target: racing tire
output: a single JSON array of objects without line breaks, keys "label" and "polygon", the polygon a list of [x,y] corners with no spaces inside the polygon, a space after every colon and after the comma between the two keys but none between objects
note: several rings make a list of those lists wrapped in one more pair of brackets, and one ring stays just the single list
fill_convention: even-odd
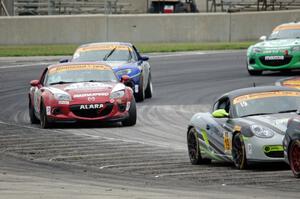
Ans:
[{"label": "racing tire", "polygon": [[188,151],[189,157],[191,164],[196,165],[205,164],[209,164],[211,163],[211,159],[207,158],[202,158],[201,151],[200,147],[197,133],[194,128],[192,128],[188,131],[187,135],[187,139]]},{"label": "racing tire", "polygon": [[153,88],[151,74],[150,72],[149,76],[146,90],[145,91],[145,97],[148,98],[152,98]]},{"label": "racing tire", "polygon": [[136,123],[137,118],[136,103],[134,97],[131,102],[131,104],[128,112],[129,114],[128,118],[126,118],[126,119],[122,121],[122,125],[125,126],[134,126]]},{"label": "racing tire", "polygon": [[38,124],[40,122],[36,116],[35,117],[34,109],[32,105],[30,99],[29,102],[29,113],[30,123],[33,124]]},{"label": "racing tire", "polygon": [[256,70],[249,70],[248,68],[248,73],[252,76],[257,76],[262,75],[262,72],[264,71]]},{"label": "racing tire", "polygon": [[300,141],[299,139],[297,140],[293,140],[291,144],[290,145],[288,153],[289,161],[291,169],[293,173],[296,178],[300,178]]},{"label": "racing tire", "polygon": [[44,104],[43,105],[43,101],[41,104],[40,113],[40,122],[41,128],[46,129],[51,127],[51,124],[48,119],[46,112],[46,108]]},{"label": "racing tire", "polygon": [[140,102],[144,101],[145,97],[145,93],[143,83],[143,77],[141,74],[140,81],[138,94],[137,92],[135,95],[136,102]]},{"label": "racing tire", "polygon": [[234,164],[238,169],[243,170],[247,168],[247,160],[246,155],[245,146],[242,135],[239,133],[233,137],[232,146],[232,156]]}]

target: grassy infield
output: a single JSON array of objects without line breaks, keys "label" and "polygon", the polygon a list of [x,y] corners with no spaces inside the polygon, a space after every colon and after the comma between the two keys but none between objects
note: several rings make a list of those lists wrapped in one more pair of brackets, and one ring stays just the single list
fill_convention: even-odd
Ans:
[{"label": "grassy infield", "polygon": [[[202,51],[215,50],[224,50],[245,49],[255,42],[233,42],[231,43],[142,43],[136,44],[137,48],[143,53],[158,52],[168,52],[189,51],[199,51],[204,50]],[[0,57],[11,56],[45,56],[66,55],[72,55],[72,54],[78,45],[28,45],[8,46],[2,45],[0,48]]]}]

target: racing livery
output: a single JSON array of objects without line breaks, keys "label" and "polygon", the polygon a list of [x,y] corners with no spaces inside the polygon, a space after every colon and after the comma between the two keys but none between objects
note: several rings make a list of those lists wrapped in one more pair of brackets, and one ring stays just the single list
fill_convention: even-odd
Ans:
[{"label": "racing livery", "polygon": [[271,162],[284,161],[282,141],[285,133],[288,119],[296,115],[296,111],[300,104],[300,91],[296,89],[277,86],[267,86],[265,87],[255,87],[235,90],[221,96],[214,104],[212,109],[212,113],[198,113],[193,116],[188,127],[187,136],[187,142],[190,161],[193,164],[210,163],[212,159],[224,161],[232,161],[238,169],[245,169],[250,163],[257,162]]},{"label": "racing livery", "polygon": [[[82,120],[95,121],[112,121],[117,122],[121,121],[124,126],[131,126],[136,124],[136,107],[132,89],[126,86],[118,80],[111,67],[103,63],[68,63],[66,64],[58,64],[47,67],[43,72],[39,80],[33,80],[30,82],[31,86],[29,93],[29,114],[31,123],[40,123],[42,128],[46,128],[51,127],[53,123],[62,122],[74,122]],[[127,76],[123,76],[122,80],[126,85]]]},{"label": "racing livery", "polygon": [[300,23],[296,23],[291,23],[283,24],[278,26],[274,29],[269,37],[263,36],[261,38],[263,41],[249,47],[247,51],[247,69],[250,75],[260,75],[264,71],[278,71],[296,69],[300,69]]},{"label": "racing livery", "polygon": [[[142,101],[146,98],[151,98],[153,90],[151,76],[151,70],[150,65],[148,62],[148,57],[141,56],[136,47],[129,43],[123,43],[113,42],[111,43],[105,42],[101,43],[92,43],[83,45],[78,47],[70,61],[73,62],[96,62],[100,61],[108,64],[112,67],[116,74],[119,79],[124,75],[128,75],[131,79],[135,97],[138,102]],[[62,60],[63,62],[69,60]]]},{"label": "racing livery", "polygon": [[295,177],[300,178],[300,118],[299,113],[298,111],[298,115],[293,118],[289,120],[285,136],[283,141],[284,151],[285,160],[290,166],[293,173]]}]

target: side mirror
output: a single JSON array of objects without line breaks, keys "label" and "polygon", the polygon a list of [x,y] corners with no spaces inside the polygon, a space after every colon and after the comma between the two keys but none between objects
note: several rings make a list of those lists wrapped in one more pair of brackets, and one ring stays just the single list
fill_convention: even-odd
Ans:
[{"label": "side mirror", "polygon": [[39,80],[32,80],[31,82],[30,80],[30,85],[34,87],[38,86],[39,84]]},{"label": "side mirror", "polygon": [[59,60],[59,63],[65,63],[69,62],[69,59],[63,59]]},{"label": "side mirror", "polygon": [[148,61],[149,59],[149,57],[145,56],[140,57],[140,60],[143,61]]},{"label": "side mirror", "polygon": [[267,40],[267,36],[263,35],[265,36],[262,36],[258,39],[262,41],[263,41]]},{"label": "side mirror", "polygon": [[215,111],[212,113],[212,115],[213,117],[218,118],[225,118],[229,117],[229,114],[224,110],[226,109],[219,109]]},{"label": "side mirror", "polygon": [[121,81],[124,85],[132,88],[133,86],[133,84],[130,77],[128,75],[124,75],[121,77]]}]

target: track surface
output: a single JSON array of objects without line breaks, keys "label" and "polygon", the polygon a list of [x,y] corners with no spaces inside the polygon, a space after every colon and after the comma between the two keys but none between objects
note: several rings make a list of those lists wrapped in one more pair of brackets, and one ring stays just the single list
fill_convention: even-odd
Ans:
[{"label": "track surface", "polygon": [[[29,86],[28,82],[33,79],[37,79],[45,65],[52,62],[56,62],[59,58],[32,58],[0,59],[0,122],[0,168],[3,172],[0,176],[0,196],[5,193],[5,197],[17,197],[26,191],[31,199],[35,192],[30,192],[30,186],[21,188],[21,181],[28,183],[32,177],[42,177],[44,183],[40,188],[42,196],[47,197],[54,193],[58,193],[55,197],[65,194],[79,197],[101,195],[111,190],[120,190],[111,194],[104,194],[108,198],[123,198],[127,197],[148,198],[194,197],[201,196],[205,198],[246,198],[250,197],[263,198],[299,198],[299,180],[294,179],[286,165],[261,165],[247,171],[240,171],[235,169],[232,164],[216,162],[210,165],[193,166],[189,163],[186,147],[186,127],[191,116],[195,113],[201,111],[208,111],[215,98],[227,91],[239,88],[252,86],[254,81],[256,85],[272,85],[276,80],[296,74],[268,73],[260,77],[250,77],[246,71],[244,50],[234,52],[183,54],[153,55],[151,61],[153,84],[155,91],[154,98],[138,104],[138,121],[136,126],[124,128],[118,125],[66,126],[48,130],[41,130],[38,125],[30,125],[27,110],[27,93]],[[55,179],[66,186],[68,191],[57,191],[58,187],[50,187],[47,192],[42,187],[47,185]],[[82,183],[81,196],[76,192]],[[94,186],[103,187],[95,190]],[[14,182],[20,180],[20,183]]]}]

